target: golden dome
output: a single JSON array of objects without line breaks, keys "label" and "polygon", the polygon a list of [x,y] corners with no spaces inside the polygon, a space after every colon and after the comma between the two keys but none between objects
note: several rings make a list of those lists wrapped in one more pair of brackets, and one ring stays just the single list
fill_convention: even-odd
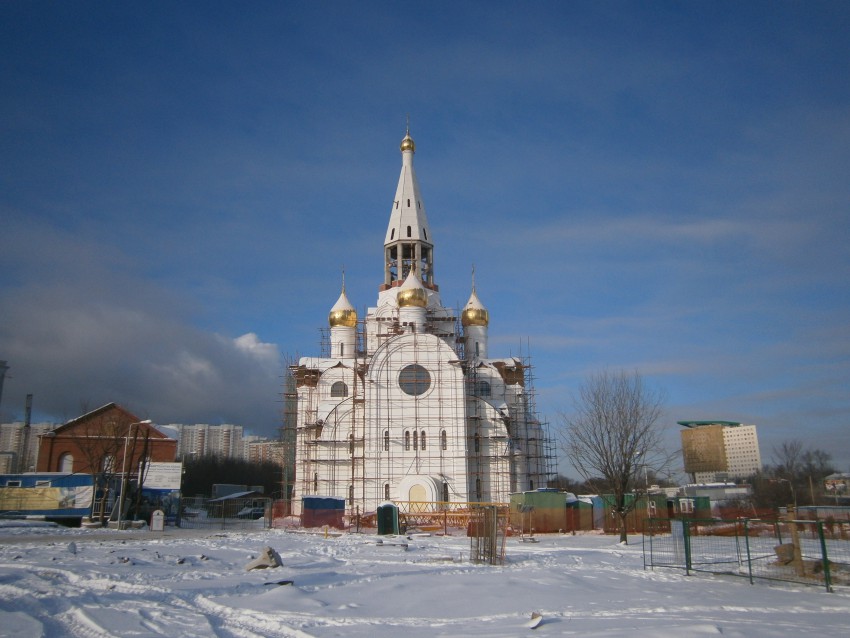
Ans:
[{"label": "golden dome", "polygon": [[477,296],[474,289],[461,315],[461,322],[464,327],[473,326],[480,326],[487,327],[489,324],[489,314],[487,310],[480,301]]},{"label": "golden dome", "polygon": [[426,308],[428,299],[427,293],[413,270],[411,270],[408,275],[405,281],[400,288],[396,298],[399,307],[417,307]]},{"label": "golden dome", "polygon": [[397,296],[397,300],[399,307],[421,307],[423,308],[427,306],[427,294],[424,288],[412,289],[400,290]]},{"label": "golden dome", "polygon": [[342,293],[330,312],[328,317],[328,321],[331,328],[338,327],[355,328],[357,321],[357,315],[356,311],[349,301],[343,288]]},{"label": "golden dome", "polygon": [[400,146],[400,150],[403,152],[408,150],[414,152],[415,152],[415,145],[414,141],[410,136],[408,132],[403,139]]}]

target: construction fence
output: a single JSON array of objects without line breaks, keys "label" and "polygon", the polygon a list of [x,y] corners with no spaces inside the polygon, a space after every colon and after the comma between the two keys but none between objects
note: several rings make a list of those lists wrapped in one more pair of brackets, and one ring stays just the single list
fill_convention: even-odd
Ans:
[{"label": "construction fence", "polygon": [[850,586],[850,522],[827,520],[784,520],[736,519],[732,520],[646,519],[643,532],[644,567],[666,567],[684,569],[689,575],[691,571],[734,575],[748,578],[751,584],[757,579],[777,580],[824,587],[827,591]]},{"label": "construction fence", "polygon": [[273,518],[272,499],[268,498],[248,497],[250,498],[223,498],[217,499],[195,498],[183,498],[177,525],[182,528],[197,529],[244,530],[257,529],[263,529],[271,527]]}]

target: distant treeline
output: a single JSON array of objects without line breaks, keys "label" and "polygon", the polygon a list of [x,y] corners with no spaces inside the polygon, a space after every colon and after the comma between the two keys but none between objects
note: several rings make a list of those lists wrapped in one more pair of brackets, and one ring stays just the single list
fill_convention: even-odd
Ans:
[{"label": "distant treeline", "polygon": [[280,498],[282,479],[282,469],[280,465],[269,461],[263,462],[250,462],[240,459],[212,456],[184,459],[184,474],[182,484],[182,492],[184,496],[195,497],[210,497],[213,484],[232,484],[263,487],[265,495],[274,498]]}]

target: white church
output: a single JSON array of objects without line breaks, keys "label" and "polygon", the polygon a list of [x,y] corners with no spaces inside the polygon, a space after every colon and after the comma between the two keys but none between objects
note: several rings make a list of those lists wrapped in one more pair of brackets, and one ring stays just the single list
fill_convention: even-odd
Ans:
[{"label": "white church", "polygon": [[330,340],[325,357],[302,357],[290,370],[295,390],[289,419],[295,426],[295,476],[292,495],[293,513],[299,514],[302,496],[343,497],[349,512],[369,513],[385,502],[416,502],[418,506],[439,509],[446,503],[508,503],[510,493],[544,488],[551,471],[552,456],[544,427],[534,414],[529,368],[520,357],[491,358],[488,351],[489,313],[476,294],[474,278],[470,298],[460,313],[443,306],[435,278],[434,241],[414,167],[415,143],[408,133],[401,142],[402,167],[383,244],[383,279],[376,303],[361,319],[346,294],[345,286],[329,314]]}]

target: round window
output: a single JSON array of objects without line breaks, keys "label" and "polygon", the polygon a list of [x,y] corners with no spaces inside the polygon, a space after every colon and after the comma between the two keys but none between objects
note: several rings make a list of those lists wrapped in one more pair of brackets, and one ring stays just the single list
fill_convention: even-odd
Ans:
[{"label": "round window", "polygon": [[431,381],[428,371],[423,367],[417,364],[411,364],[402,369],[399,375],[399,385],[402,391],[409,395],[416,396],[423,394],[429,389]]}]

